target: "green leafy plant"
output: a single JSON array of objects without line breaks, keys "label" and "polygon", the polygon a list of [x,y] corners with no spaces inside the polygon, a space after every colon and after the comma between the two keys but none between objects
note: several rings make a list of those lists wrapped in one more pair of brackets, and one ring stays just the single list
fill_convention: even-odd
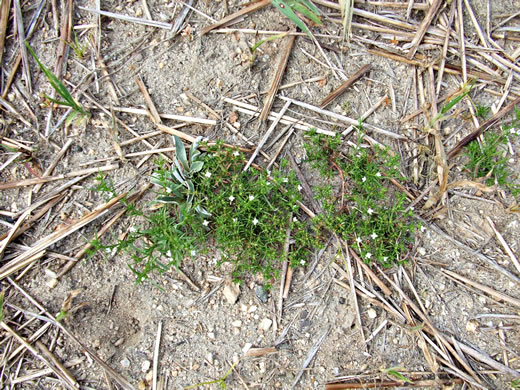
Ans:
[{"label": "green leafy plant", "polygon": [[399,170],[400,162],[398,156],[391,153],[389,149],[375,147],[373,153],[371,148],[363,144],[363,135],[359,136],[356,144],[349,148],[348,152],[344,153],[339,149],[341,142],[339,136],[334,139],[329,138],[311,131],[308,135],[310,141],[305,146],[311,166],[320,170],[322,176],[329,178],[333,176],[340,179],[340,188],[336,191],[329,185],[316,188],[316,198],[321,202],[325,212],[317,216],[314,222],[317,228],[333,232],[356,249],[365,262],[377,261],[386,268],[396,263],[406,262],[406,254],[409,250],[408,246],[413,240],[413,233],[418,225],[411,220],[412,210],[406,211],[406,199],[403,193],[390,187],[390,180],[400,181],[404,179]]},{"label": "green leafy plant", "polygon": [[52,87],[63,100],[57,100],[45,95],[46,99],[57,104],[71,108],[72,112],[67,117],[66,123],[69,124],[75,119],[82,121],[87,119],[90,117],[90,113],[84,109],[81,105],[77,103],[63,83],[47,68],[40,61],[31,47],[28,42],[25,42],[27,48],[41,70],[47,78]]},{"label": "green leafy plant", "polygon": [[520,109],[515,110],[515,118],[511,126],[502,126],[499,132],[488,131],[483,136],[483,140],[479,143],[478,139],[468,144],[466,148],[466,155],[469,161],[465,164],[465,168],[470,171],[471,175],[475,178],[486,178],[487,185],[499,184],[497,185],[509,188],[514,196],[520,195],[520,187],[517,181],[518,175],[509,169],[507,164],[508,158],[506,155],[508,142],[520,135],[518,128],[520,124]]},{"label": "green leafy plant", "polygon": [[397,367],[391,367],[386,369],[382,369],[382,372],[397,379],[406,383],[413,384],[413,382],[408,378],[399,372],[403,370],[403,367],[399,367],[395,366]]},{"label": "green leafy plant", "polygon": [[[188,157],[181,139],[175,138],[177,159],[172,169],[161,161],[151,180],[158,192],[151,213],[133,212],[140,222],[131,228],[126,238],[110,245],[104,245],[96,238],[90,243],[96,250],[117,251],[127,254],[130,258],[130,267],[140,282],[155,272],[161,273],[178,266],[185,260],[206,253],[212,248],[219,249],[222,255],[217,264],[228,262],[234,264],[233,276],[236,282],[243,280],[248,274],[263,274],[266,289],[278,275],[280,262],[287,258],[293,267],[305,265],[310,252],[318,243],[309,232],[307,224],[298,214],[299,188],[294,173],[284,174],[285,162],[281,168],[269,173],[264,171],[243,171],[246,160],[241,151],[226,147],[221,143],[207,147],[207,153],[200,153],[198,141],[192,144]],[[284,244],[287,239],[287,225],[291,230],[291,239],[295,242],[289,253],[284,253]],[[113,195],[112,186],[103,179],[98,189]]]},{"label": "green leafy plant", "polygon": [[486,119],[488,116],[491,109],[487,106],[481,105],[477,103],[476,105],[475,103],[475,116],[478,118],[482,119]]},{"label": "green leafy plant", "polygon": [[68,42],[66,42],[69,47],[73,50],[76,56],[80,59],[84,59],[87,53],[88,46],[88,42],[83,44],[79,41],[78,35],[74,32],[74,41]]},{"label": "green leafy plant", "polygon": [[311,20],[315,23],[321,26],[322,22],[319,18],[320,12],[318,8],[308,0],[271,0],[271,2],[280,12],[294,23],[304,32],[310,37],[312,38],[312,34],[304,22],[300,19],[296,13],[297,12]]},{"label": "green leafy plant", "polygon": [[511,388],[517,390],[515,389],[520,389],[520,378],[513,380],[511,384]]},{"label": "green leafy plant", "polygon": [[221,389],[227,389],[227,386],[225,382],[227,378],[231,373],[233,369],[238,363],[239,362],[237,359],[229,369],[224,375],[224,376],[216,380],[211,381],[203,382],[193,385],[185,387],[184,386],[184,390],[194,389],[195,388],[208,385],[215,384]]},{"label": "green leafy plant", "polygon": [[[193,180],[194,175],[201,171],[204,165],[204,161],[200,160],[201,153],[198,148],[201,137],[198,138],[192,143],[188,161],[184,145],[178,136],[174,136],[177,158],[174,163],[176,167],[173,171],[161,170],[151,177],[151,182],[162,187],[166,195],[159,196],[156,200],[157,202],[177,205],[179,209],[179,215],[182,221],[185,217],[192,210],[195,191]],[[210,217],[211,215],[200,204],[196,204],[194,209],[203,217]]]}]

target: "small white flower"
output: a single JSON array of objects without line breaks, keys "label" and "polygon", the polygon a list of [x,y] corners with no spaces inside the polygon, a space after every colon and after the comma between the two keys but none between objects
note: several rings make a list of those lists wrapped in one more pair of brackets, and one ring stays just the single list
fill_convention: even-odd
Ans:
[{"label": "small white flower", "polygon": [[166,254],[166,255],[168,258],[172,258],[172,255],[170,250],[168,250]]},{"label": "small white flower", "polygon": [[293,222],[298,222],[298,221],[297,217],[293,217]]},{"label": "small white flower", "polygon": [[383,256],[383,260],[385,263],[388,259],[389,258],[385,256],[384,258]]},{"label": "small white flower", "polygon": [[421,226],[420,228],[421,232],[424,232],[426,230],[425,226]]},{"label": "small white flower", "polygon": [[232,220],[235,224],[237,222],[237,218],[233,218]]},{"label": "small white flower", "polygon": [[300,263],[302,266],[305,266],[306,262],[305,260],[301,260]]},{"label": "small white flower", "polygon": [[209,221],[208,220],[204,220],[203,223],[203,225],[207,227],[209,225]]},{"label": "small white flower", "polygon": [[302,187],[299,183],[297,187],[298,191],[301,191],[302,189]]},{"label": "small white flower", "polygon": [[266,181],[266,185],[271,185],[271,182],[270,181]]},{"label": "small white flower", "polygon": [[255,197],[253,195],[249,195],[249,201],[253,201]]},{"label": "small white flower", "polygon": [[133,226],[132,226],[128,229],[130,233],[133,233],[137,231],[137,229]]},{"label": "small white flower", "polygon": [[233,202],[235,199],[236,198],[232,195],[228,198],[230,202]]},{"label": "small white flower", "polygon": [[410,208],[411,211],[414,211],[414,207],[412,205]]},{"label": "small white flower", "polygon": [[285,183],[288,183],[288,178],[284,178],[282,181]]},{"label": "small white flower", "polygon": [[211,172],[207,171],[206,171],[204,176],[208,178],[212,177],[211,176]]},{"label": "small white flower", "polygon": [[362,182],[365,182],[366,181],[366,177],[363,177],[362,180]]},{"label": "small white flower", "polygon": [[382,176],[380,172],[377,172],[376,175],[377,177],[381,177]]},{"label": "small white flower", "polygon": [[357,236],[356,241],[359,245],[362,241],[363,240],[359,237],[358,238]]},{"label": "small white flower", "polygon": [[196,256],[196,251],[194,250],[191,251],[191,256]]},{"label": "small white flower", "polygon": [[271,176],[271,170],[267,170],[266,172],[268,176]]},{"label": "small white flower", "polygon": [[255,225],[255,227],[258,223],[259,222],[257,218],[256,218],[252,221],[253,225]]},{"label": "small white flower", "polygon": [[172,191],[172,189],[168,187],[167,186],[166,191],[167,193],[171,193]]},{"label": "small white flower", "polygon": [[368,207],[367,213],[370,215],[372,215],[373,211],[373,209],[369,208]]},{"label": "small white flower", "polygon": [[372,256],[373,255],[369,252],[364,256],[368,259],[370,259]]},{"label": "small white flower", "polygon": [[371,237],[374,241],[378,236],[375,232],[371,234]]},{"label": "small white flower", "polygon": [[238,150],[236,150],[233,152],[233,156],[239,156],[239,154],[240,154]]}]

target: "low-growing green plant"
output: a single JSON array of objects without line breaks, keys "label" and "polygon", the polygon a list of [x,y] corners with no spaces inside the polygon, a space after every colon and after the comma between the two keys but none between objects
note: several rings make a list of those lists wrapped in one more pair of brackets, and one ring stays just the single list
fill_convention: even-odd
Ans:
[{"label": "low-growing green plant", "polygon": [[373,153],[371,148],[363,144],[363,135],[359,136],[357,143],[344,154],[339,150],[340,142],[339,136],[332,140],[314,132],[308,134],[310,141],[305,147],[312,166],[319,169],[322,175],[330,177],[336,173],[341,182],[339,193],[334,194],[331,186],[323,186],[318,189],[316,198],[322,202],[325,213],[317,216],[315,222],[318,227],[335,233],[357,250],[365,262],[376,261],[385,267],[406,261],[405,255],[409,250],[408,246],[413,240],[413,233],[418,225],[411,220],[412,211],[406,211],[406,199],[404,193],[390,188],[390,179],[401,181],[405,178],[399,172],[400,161],[398,156],[393,154],[387,149],[375,147]]},{"label": "low-growing green plant", "polygon": [[59,80],[57,76],[48,69],[38,58],[28,42],[25,42],[27,48],[41,70],[47,78],[52,87],[63,100],[57,100],[45,95],[45,98],[54,103],[71,108],[72,112],[67,116],[66,124],[70,124],[75,119],[81,122],[89,118],[91,114],[81,106],[72,96],[64,84]]},{"label": "low-growing green plant", "polygon": [[520,195],[520,186],[518,183],[518,174],[514,173],[508,166],[507,147],[508,142],[519,136],[520,132],[518,128],[520,125],[520,109],[515,109],[515,117],[511,125],[507,126],[502,126],[499,132],[494,132],[490,130],[484,133],[482,142],[475,140],[468,144],[466,148],[466,154],[468,161],[465,166],[474,178],[478,178],[487,177],[486,181],[488,185],[498,184],[500,186],[509,188],[514,196]]},{"label": "low-growing green plant", "polygon": [[[294,174],[285,175],[282,168],[269,173],[260,170],[243,172],[246,157],[237,149],[231,149],[220,143],[207,147],[207,153],[201,153],[198,149],[198,142],[193,143],[188,156],[180,139],[176,138],[177,160],[172,170],[163,162],[158,162],[158,169],[152,174],[151,182],[156,185],[157,193],[154,210],[150,213],[135,213],[141,222],[130,229],[127,237],[111,245],[102,245],[97,238],[91,243],[94,248],[110,251],[115,249],[128,255],[131,260],[130,267],[137,276],[138,283],[156,272],[163,272],[180,265],[182,261],[208,252],[211,246],[220,250],[222,256],[218,263],[230,262],[234,264],[233,277],[238,283],[248,274],[262,274],[267,288],[278,275],[281,262],[287,257],[293,267],[305,265],[310,252],[317,244],[308,231],[307,223],[298,216],[299,187]],[[287,225],[292,230],[291,239],[295,242],[289,253],[284,253],[284,244],[287,238]],[[112,195],[113,187],[103,179],[97,189]]]},{"label": "low-growing green plant", "polygon": [[476,105],[475,103],[475,116],[478,118],[482,119],[486,119],[488,116],[490,112],[490,107],[477,103]]},{"label": "low-growing green plant", "polygon": [[225,382],[227,378],[231,373],[233,369],[238,363],[239,362],[237,359],[229,369],[224,375],[224,376],[218,379],[210,381],[204,382],[199,383],[191,386],[184,387],[184,390],[194,389],[199,387],[204,386],[215,384],[217,384],[218,388],[223,389],[227,389],[227,386]]},{"label": "low-growing green plant", "polygon": [[86,43],[82,44],[79,39],[77,34],[74,31],[74,40],[70,42],[66,42],[69,47],[73,50],[76,56],[80,59],[84,59],[87,53],[88,47],[88,43]]},{"label": "low-growing green plant", "polygon": [[511,388],[517,390],[515,389],[520,389],[520,378],[513,380],[511,384]]}]

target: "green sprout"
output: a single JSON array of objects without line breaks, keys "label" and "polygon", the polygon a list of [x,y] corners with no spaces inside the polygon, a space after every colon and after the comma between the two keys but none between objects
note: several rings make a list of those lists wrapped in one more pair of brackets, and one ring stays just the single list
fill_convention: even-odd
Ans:
[{"label": "green sprout", "polygon": [[69,124],[76,118],[81,121],[90,117],[90,113],[83,108],[72,96],[66,87],[58,78],[58,77],[42,64],[31,47],[28,42],[25,42],[27,48],[41,70],[44,74],[55,91],[64,100],[57,100],[45,95],[46,99],[52,102],[63,106],[70,107],[72,111],[67,118],[66,124]]}]

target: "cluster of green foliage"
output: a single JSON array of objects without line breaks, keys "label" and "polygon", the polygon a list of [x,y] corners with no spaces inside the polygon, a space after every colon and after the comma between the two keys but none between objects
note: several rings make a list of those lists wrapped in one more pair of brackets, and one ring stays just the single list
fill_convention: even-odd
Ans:
[{"label": "cluster of green foliage", "polygon": [[[150,179],[156,184],[157,194],[156,201],[160,207],[148,215],[134,210],[133,215],[140,217],[144,222],[142,227],[134,226],[126,239],[109,246],[103,246],[97,240],[95,248],[116,249],[130,255],[132,262],[130,266],[141,281],[155,271],[164,272],[174,266],[179,266],[184,259],[207,253],[211,246],[220,250],[222,255],[218,263],[230,262],[234,264],[233,278],[237,281],[242,280],[246,274],[263,274],[267,287],[278,275],[280,262],[287,258],[292,267],[304,266],[311,250],[317,246],[317,242],[309,232],[305,221],[299,217],[298,203],[301,199],[298,184],[293,173],[284,175],[285,164],[269,173],[262,170],[244,172],[245,157],[239,150],[226,147],[221,143],[206,147],[207,153],[201,153],[193,145],[188,159],[181,141],[177,138],[177,162],[174,170],[169,169],[164,162],[158,162],[159,167]],[[291,231],[293,247],[288,254],[284,253],[284,244],[287,238],[287,226]],[[101,180],[98,190],[114,193],[105,181]]]},{"label": "cluster of green foliage", "polygon": [[406,199],[404,193],[390,188],[389,181],[393,179],[401,182],[404,178],[399,171],[400,161],[398,156],[391,153],[389,149],[385,149],[375,146],[375,154],[368,145],[363,145],[363,135],[359,136],[356,144],[349,148],[345,155],[339,148],[341,143],[339,136],[335,138],[326,137],[313,131],[309,135],[310,142],[305,145],[309,161],[325,177],[339,176],[344,183],[336,194],[330,184],[317,189],[317,199],[321,201],[325,212],[317,217],[315,222],[318,226],[336,234],[358,251],[365,262],[376,261],[386,268],[406,261],[405,255],[408,251],[408,246],[413,240],[413,233],[417,225],[411,218],[413,210],[406,210]]},{"label": "cluster of green foliage", "polygon": [[518,174],[514,173],[507,165],[508,160],[507,153],[507,144],[520,135],[520,109],[516,109],[512,123],[507,126],[503,125],[497,133],[490,130],[484,133],[482,142],[475,140],[468,144],[466,148],[466,155],[469,161],[464,165],[474,178],[486,178],[487,185],[492,185],[497,184],[502,187],[508,188],[515,197],[520,194],[520,186],[518,183]]},{"label": "cluster of green foliage", "polygon": [[[238,281],[251,274],[263,274],[267,288],[278,277],[281,261],[288,259],[292,267],[305,266],[310,252],[320,247],[325,235],[333,233],[345,240],[356,249],[367,263],[374,260],[386,267],[403,262],[416,225],[410,219],[411,211],[405,211],[405,197],[401,192],[388,190],[388,180],[403,180],[399,172],[399,159],[387,149],[376,149],[376,154],[362,144],[363,138],[344,155],[340,150],[341,140],[310,132],[305,146],[311,166],[318,169],[324,178],[331,179],[340,172],[349,191],[335,196],[331,185],[317,186],[315,190],[317,200],[322,204],[324,212],[312,219],[307,219],[300,215],[301,187],[292,171],[287,172],[286,162],[282,161],[280,167],[270,172],[260,169],[244,170],[246,159],[241,151],[219,143],[209,146],[204,144],[205,154],[198,151],[198,140],[193,144],[188,156],[180,139],[176,138],[177,160],[173,169],[160,161],[151,179],[156,186],[156,209],[148,214],[133,208],[131,214],[140,218],[143,226],[134,226],[126,238],[104,247],[98,240],[94,240],[94,248],[118,249],[131,257],[130,267],[136,274],[139,282],[156,272],[163,272],[180,265],[185,259],[208,253],[210,248],[217,248],[221,254],[219,264],[226,262],[234,264],[233,278]],[[100,176],[97,190],[114,195],[113,187]],[[291,241],[290,253],[283,253],[289,229]]]}]

